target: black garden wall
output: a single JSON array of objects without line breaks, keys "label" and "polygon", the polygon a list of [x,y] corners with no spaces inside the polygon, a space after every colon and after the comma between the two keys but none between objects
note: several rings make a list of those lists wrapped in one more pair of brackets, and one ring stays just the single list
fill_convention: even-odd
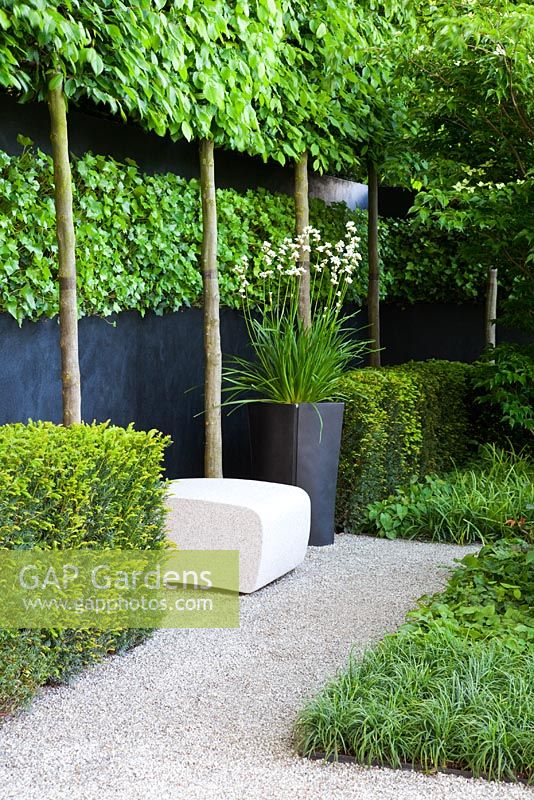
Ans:
[{"label": "black garden wall", "polygon": [[[202,347],[202,312],[198,309],[185,309],[162,317],[151,314],[142,319],[136,312],[121,313],[113,322],[98,318],[83,318],[80,322],[80,354],[82,377],[83,416],[86,421],[111,419],[114,424],[125,425],[134,422],[139,429],[156,428],[171,435],[174,443],[168,452],[167,465],[169,477],[202,475],[203,428],[202,411],[203,360]],[[0,424],[19,421],[26,422],[28,418],[61,421],[61,406],[59,355],[59,328],[56,320],[23,323],[21,328],[7,314],[0,314]],[[444,306],[420,304],[403,309],[385,305],[382,310],[383,360],[385,364],[399,363],[411,359],[443,358],[470,361],[479,355],[483,345],[482,308],[475,306]],[[224,418],[225,469],[227,476],[248,476],[249,469],[247,415],[241,409]],[[224,354],[244,354],[248,351],[244,323],[235,311],[222,309],[222,339]],[[363,311],[357,325],[366,325]]]}]

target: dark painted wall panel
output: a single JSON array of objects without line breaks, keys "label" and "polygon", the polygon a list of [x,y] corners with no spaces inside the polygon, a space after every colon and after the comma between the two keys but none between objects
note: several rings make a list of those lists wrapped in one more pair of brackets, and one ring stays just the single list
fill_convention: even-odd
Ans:
[{"label": "dark painted wall panel", "polygon": [[24,323],[21,329],[13,318],[6,314],[0,314],[0,422],[27,421],[28,418],[50,420],[58,423],[61,418],[61,392],[59,358],[59,326],[55,320],[44,320],[37,323]]},{"label": "dark painted wall panel", "polygon": [[[108,319],[82,318],[79,329],[83,416],[86,421],[110,419],[115,424],[124,426],[134,421],[139,429],[156,428],[171,436],[174,443],[168,452],[167,463],[169,477],[203,475],[203,424],[202,411],[203,377],[202,313],[201,309],[186,309],[161,317],[151,314],[142,319],[135,311],[117,315],[114,326]],[[7,314],[0,314],[0,424],[19,421],[26,422],[28,418],[61,421],[61,401],[59,357],[59,329],[56,320],[42,320],[36,323],[24,322],[21,328]],[[411,359],[444,358],[470,361],[479,356],[483,345],[482,308],[475,306],[444,306],[422,304],[405,308],[384,305],[382,309],[383,364],[401,363]],[[224,461],[226,476],[248,476],[250,471],[247,413],[242,409],[224,417]],[[221,318],[223,354],[228,355],[246,355],[248,346],[244,322],[236,312],[223,308]],[[361,338],[365,338],[365,315],[363,311],[356,319]]]},{"label": "dark painted wall panel", "polygon": [[386,348],[384,355],[385,362],[391,364],[402,363],[410,359],[425,360],[433,358],[464,361],[473,361],[479,357],[484,347],[483,307],[476,305],[457,306],[450,304],[425,304],[421,303],[414,306],[384,306],[381,320],[382,340]]},{"label": "dark painted wall panel", "polygon": [[82,397],[82,417],[87,420],[105,421],[111,417],[113,423],[124,427],[139,417],[137,390],[138,382],[138,363],[139,317],[134,311],[119,315],[114,328],[111,321],[99,318],[83,318],[79,324],[80,366],[83,392]]},{"label": "dark painted wall panel", "polygon": [[[82,415],[86,421],[110,419],[116,425],[126,426],[133,421],[139,429],[156,428],[172,437],[174,444],[168,453],[167,464],[170,476],[203,474],[203,420],[202,416],[203,368],[202,312],[198,309],[187,309],[161,317],[152,314],[142,318],[135,312],[120,313],[113,321],[97,318],[82,318],[79,324],[79,344],[82,385]],[[61,404],[59,328],[56,320],[42,320],[36,323],[24,322],[21,328],[7,314],[0,314],[0,424],[37,419],[61,422]],[[225,464],[228,476],[249,473],[248,435],[246,411],[240,409],[224,420]],[[243,321],[236,313],[224,309],[221,315],[223,352],[245,355],[248,346]]]}]

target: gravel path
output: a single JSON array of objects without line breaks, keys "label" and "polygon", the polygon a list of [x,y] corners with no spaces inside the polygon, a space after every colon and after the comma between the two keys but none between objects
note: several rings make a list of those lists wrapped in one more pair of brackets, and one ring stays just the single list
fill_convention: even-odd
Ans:
[{"label": "gravel path", "polygon": [[161,631],[142,647],[90,669],[67,686],[44,690],[28,711],[8,721],[0,729],[0,795],[3,800],[211,800],[530,800],[534,795],[530,789],[442,775],[427,777],[413,773],[307,761],[296,756],[291,747],[291,729],[299,707],[345,662],[351,644],[360,651],[396,627],[420,594],[438,589],[445,579],[440,566],[465,552],[458,547],[344,536],[332,548],[312,549],[303,567],[254,595],[242,598],[242,628],[228,631]]}]

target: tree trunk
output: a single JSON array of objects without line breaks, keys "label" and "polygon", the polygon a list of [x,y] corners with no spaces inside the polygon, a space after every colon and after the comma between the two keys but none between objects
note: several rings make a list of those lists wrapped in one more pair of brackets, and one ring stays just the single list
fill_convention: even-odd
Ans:
[{"label": "tree trunk", "polygon": [[498,270],[491,267],[488,271],[488,278],[486,298],[485,319],[485,344],[487,348],[496,346],[496,325],[495,321],[497,316],[497,278]]},{"label": "tree trunk", "polygon": [[[295,204],[296,226],[296,235],[300,236],[309,225],[308,165],[308,155],[306,151],[295,164]],[[310,262],[309,251],[300,249],[299,266],[305,270],[299,280],[299,315],[306,329],[311,327],[310,268]],[[309,245],[309,237],[305,236],[304,244]]]},{"label": "tree trunk", "polygon": [[380,285],[378,247],[378,177],[376,167],[371,160],[368,165],[368,289],[367,303],[369,327],[372,350],[370,354],[370,366],[379,367],[381,363],[380,344],[380,317],[379,294]]},{"label": "tree trunk", "polygon": [[200,177],[202,208],[202,239],[201,258],[204,292],[204,341],[205,363],[205,478],[219,478],[223,476],[222,459],[221,389],[222,381],[222,357],[220,335],[218,274],[217,267],[217,216],[214,165],[214,146],[212,141],[202,140],[200,144]]},{"label": "tree trunk", "polygon": [[81,422],[81,394],[78,349],[78,326],[74,224],[73,220],[72,185],[68,146],[68,136],[66,106],[62,82],[55,88],[49,90],[48,98],[51,126],[51,137],[54,171],[56,224],[58,248],[59,309],[63,424],[67,426]]}]

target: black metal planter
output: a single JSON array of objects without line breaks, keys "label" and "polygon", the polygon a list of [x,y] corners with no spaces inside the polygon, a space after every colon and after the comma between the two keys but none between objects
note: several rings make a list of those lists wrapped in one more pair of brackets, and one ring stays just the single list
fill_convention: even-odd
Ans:
[{"label": "black metal planter", "polygon": [[311,530],[309,544],[315,546],[331,545],[334,539],[334,521],[338,466],[344,403],[290,404],[254,403],[249,405],[249,412],[252,470],[254,479],[295,485],[305,490],[311,498]]}]

